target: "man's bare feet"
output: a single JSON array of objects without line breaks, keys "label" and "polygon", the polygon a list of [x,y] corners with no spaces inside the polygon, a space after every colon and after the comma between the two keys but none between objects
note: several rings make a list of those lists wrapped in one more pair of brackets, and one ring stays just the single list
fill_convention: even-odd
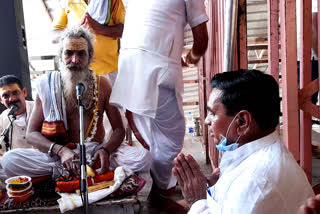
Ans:
[{"label": "man's bare feet", "polygon": [[301,214],[320,214],[320,194],[319,194],[314,197],[307,200],[306,204],[302,205],[300,208],[298,213]]},{"label": "man's bare feet", "polygon": [[151,206],[155,208],[160,211],[161,214],[180,214],[187,213],[187,209],[186,211],[185,208],[175,201],[170,198],[170,196],[172,196],[174,192],[172,188],[167,191],[166,190],[162,190],[154,186],[153,186],[148,199],[150,202]]},{"label": "man's bare feet", "polygon": [[183,207],[184,207],[185,211],[187,212],[189,209],[189,205],[186,200],[180,200],[175,202],[177,203]]}]

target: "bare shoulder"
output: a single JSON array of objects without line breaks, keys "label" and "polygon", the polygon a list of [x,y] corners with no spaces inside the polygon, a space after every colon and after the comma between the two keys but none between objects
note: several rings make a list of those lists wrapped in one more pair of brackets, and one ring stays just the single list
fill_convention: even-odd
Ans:
[{"label": "bare shoulder", "polygon": [[102,76],[98,76],[100,77],[100,81],[99,92],[101,96],[99,96],[100,98],[105,97],[103,98],[108,98],[108,100],[111,93],[112,87],[108,79]]}]

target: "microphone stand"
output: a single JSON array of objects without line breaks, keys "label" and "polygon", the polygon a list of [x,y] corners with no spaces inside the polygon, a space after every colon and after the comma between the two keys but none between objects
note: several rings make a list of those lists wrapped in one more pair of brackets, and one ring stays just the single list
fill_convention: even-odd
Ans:
[{"label": "microphone stand", "polygon": [[13,122],[16,118],[15,115],[8,115],[9,120],[10,122],[7,127],[3,130],[0,136],[0,149],[2,149],[2,143],[4,142],[6,149],[6,151],[10,150],[11,148],[10,149],[9,138],[9,133],[10,127],[13,127]]},{"label": "microphone stand", "polygon": [[83,112],[83,107],[82,100],[81,102],[82,96],[80,95],[78,96],[77,97],[78,101],[79,113],[79,124],[80,144],[80,190],[81,196],[84,208],[84,213],[87,214],[88,214],[88,203],[89,205],[88,198],[88,185],[87,181],[86,162],[87,164],[86,157],[86,149],[84,143],[84,131]]}]

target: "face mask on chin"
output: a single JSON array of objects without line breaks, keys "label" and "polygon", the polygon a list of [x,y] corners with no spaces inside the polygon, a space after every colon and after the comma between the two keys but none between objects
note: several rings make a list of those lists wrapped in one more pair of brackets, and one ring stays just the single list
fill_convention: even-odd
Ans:
[{"label": "face mask on chin", "polygon": [[222,136],[221,140],[220,141],[216,146],[217,149],[222,152],[232,151],[238,148],[239,146],[240,145],[236,142],[238,142],[241,136],[238,137],[235,143],[228,145],[227,144],[227,139],[228,133],[232,124],[234,121],[238,114],[233,118],[233,119],[229,125],[226,135],[226,137]]}]

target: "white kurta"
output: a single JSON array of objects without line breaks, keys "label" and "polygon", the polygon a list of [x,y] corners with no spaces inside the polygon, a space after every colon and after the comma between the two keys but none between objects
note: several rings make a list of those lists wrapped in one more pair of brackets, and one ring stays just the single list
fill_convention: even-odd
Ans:
[{"label": "white kurta", "polygon": [[137,114],[155,118],[158,105],[159,87],[169,88],[175,91],[180,111],[182,112],[183,77],[181,70],[181,58],[184,42],[184,28],[188,22],[192,28],[208,20],[205,10],[204,0],[129,0],[126,13],[124,30],[122,38],[120,55],[119,60],[119,72],[110,99],[110,103],[121,106]]},{"label": "white kurta", "polygon": [[[9,134],[11,149],[22,148],[32,148],[32,146],[26,142],[26,130],[28,123],[28,121],[32,111],[34,103],[33,101],[27,101],[26,99],[26,112],[23,114],[16,116],[16,120],[13,122],[12,141],[11,138],[11,134]],[[10,122],[8,118],[9,109],[7,109],[1,113],[0,118],[0,132],[1,134],[3,130],[9,126]],[[0,149],[0,169],[1,167],[1,159],[2,155],[6,152],[6,149],[4,145],[2,145],[2,149]]]},{"label": "white kurta", "polygon": [[[15,121],[13,122],[12,139],[11,138],[11,134],[9,134],[9,141],[11,144],[11,149],[22,148],[32,148],[32,146],[26,142],[26,130],[28,123],[28,121],[32,111],[34,103],[33,101],[27,101],[26,99],[26,112],[23,114],[17,116]],[[3,141],[2,143],[2,147],[0,150],[0,189],[4,189],[5,188],[5,184],[3,183],[7,177],[4,172],[2,168],[2,156],[6,153],[6,149]],[[0,118],[0,134],[6,128],[7,128],[10,122],[8,118],[9,109],[7,109],[1,113]]]},{"label": "white kurta", "polygon": [[207,193],[207,199],[198,201],[194,203],[189,212],[190,214],[201,213],[210,213],[214,214],[225,213],[247,214],[252,213],[266,214],[275,213],[288,214],[297,213],[298,208],[303,204],[308,197],[315,196],[305,174],[296,161],[281,142],[278,134],[276,132],[252,142],[246,144],[231,152],[225,152],[220,163],[221,175],[216,184],[209,189],[211,196]]}]

